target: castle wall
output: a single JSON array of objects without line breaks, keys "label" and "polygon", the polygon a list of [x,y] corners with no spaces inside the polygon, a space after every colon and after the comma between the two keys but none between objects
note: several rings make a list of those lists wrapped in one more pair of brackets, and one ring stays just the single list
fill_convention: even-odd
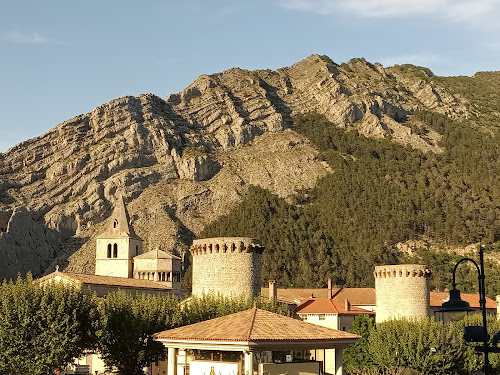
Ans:
[{"label": "castle wall", "polygon": [[376,266],[374,271],[376,300],[376,323],[380,323],[388,320],[401,318],[416,319],[429,316],[429,277],[431,273],[424,265],[392,265]]},{"label": "castle wall", "polygon": [[193,266],[192,294],[198,296],[209,293],[220,294],[224,296],[258,296],[260,292],[261,262],[263,247],[255,239],[238,237],[215,238],[195,240],[191,249],[193,257]]}]

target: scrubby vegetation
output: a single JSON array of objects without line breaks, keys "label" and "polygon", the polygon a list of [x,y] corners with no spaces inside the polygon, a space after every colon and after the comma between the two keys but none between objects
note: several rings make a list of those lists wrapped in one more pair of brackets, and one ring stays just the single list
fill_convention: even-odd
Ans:
[{"label": "scrubby vegetation", "polygon": [[[293,205],[258,187],[251,187],[247,197],[234,211],[214,222],[204,230],[201,236],[254,236],[262,240],[267,249],[264,253],[262,280],[276,279],[282,287],[323,287],[330,276],[336,284],[352,286],[373,286],[372,271],[375,264],[401,261],[400,256],[394,248],[395,243],[425,236],[443,244],[466,245],[483,239],[492,249],[500,239],[500,135],[492,134],[430,112],[419,112],[413,115],[443,135],[441,145],[446,151],[442,154],[426,153],[385,140],[370,139],[337,127],[320,115],[313,113],[295,117],[293,129],[309,138],[321,152],[321,156],[335,172],[322,178],[312,190],[299,192]],[[500,290],[487,290],[491,296]]]}]

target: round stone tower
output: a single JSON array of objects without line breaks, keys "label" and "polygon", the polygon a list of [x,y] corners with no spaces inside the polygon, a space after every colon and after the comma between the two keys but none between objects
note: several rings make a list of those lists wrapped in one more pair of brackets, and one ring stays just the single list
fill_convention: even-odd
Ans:
[{"label": "round stone tower", "polygon": [[380,323],[388,320],[401,318],[416,319],[429,316],[429,277],[431,273],[425,265],[407,264],[401,265],[390,265],[376,266],[374,271],[376,300],[376,323]]},{"label": "round stone tower", "polygon": [[256,296],[260,295],[261,259],[264,248],[256,239],[241,237],[220,237],[194,240],[190,251],[193,257],[192,272],[192,294],[198,296],[209,293],[220,294],[224,296]]}]

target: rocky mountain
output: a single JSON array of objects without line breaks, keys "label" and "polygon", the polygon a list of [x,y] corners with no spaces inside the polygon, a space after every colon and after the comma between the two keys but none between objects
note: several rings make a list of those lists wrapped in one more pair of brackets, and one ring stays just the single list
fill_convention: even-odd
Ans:
[{"label": "rocky mountain", "polygon": [[373,138],[383,138],[427,152],[439,153],[444,150],[438,145],[441,135],[416,118],[407,118],[417,109],[431,110],[454,119],[478,117],[474,104],[431,78],[433,74],[425,69],[404,70],[397,67],[387,68],[357,58],[339,66],[325,56],[312,55],[294,65],[274,71],[266,70],[251,71],[235,68],[216,74],[201,76],[182,91],[162,99],[152,94],[118,98],[58,125],[42,136],[23,142],[0,155],[0,264],[6,264],[0,270],[0,279],[30,270],[39,275],[57,263],[77,272],[93,272],[94,237],[99,233],[119,194],[124,194],[137,234],[146,240],[145,251],[158,246],[180,252],[188,247],[192,239],[209,223],[228,212],[243,198],[249,185],[259,185],[284,198],[290,198],[302,189],[313,187],[319,178],[334,171],[318,157],[318,152],[306,138],[290,129],[294,115],[311,112],[321,113],[338,126]]}]

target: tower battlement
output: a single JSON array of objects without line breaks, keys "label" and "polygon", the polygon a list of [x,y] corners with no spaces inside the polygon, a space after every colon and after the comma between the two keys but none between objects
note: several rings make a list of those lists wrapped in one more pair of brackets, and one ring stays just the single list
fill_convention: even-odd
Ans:
[{"label": "tower battlement", "polygon": [[264,248],[256,239],[244,237],[219,237],[217,238],[200,239],[192,241],[194,242],[190,250],[193,255],[198,255],[220,253],[251,253],[262,254]]},{"label": "tower battlement", "polygon": [[264,248],[256,239],[244,237],[219,237],[194,240],[190,251],[193,257],[193,268],[192,293],[199,296],[208,293],[220,294],[224,296],[258,296],[260,292],[260,281],[262,264],[261,259]]}]

